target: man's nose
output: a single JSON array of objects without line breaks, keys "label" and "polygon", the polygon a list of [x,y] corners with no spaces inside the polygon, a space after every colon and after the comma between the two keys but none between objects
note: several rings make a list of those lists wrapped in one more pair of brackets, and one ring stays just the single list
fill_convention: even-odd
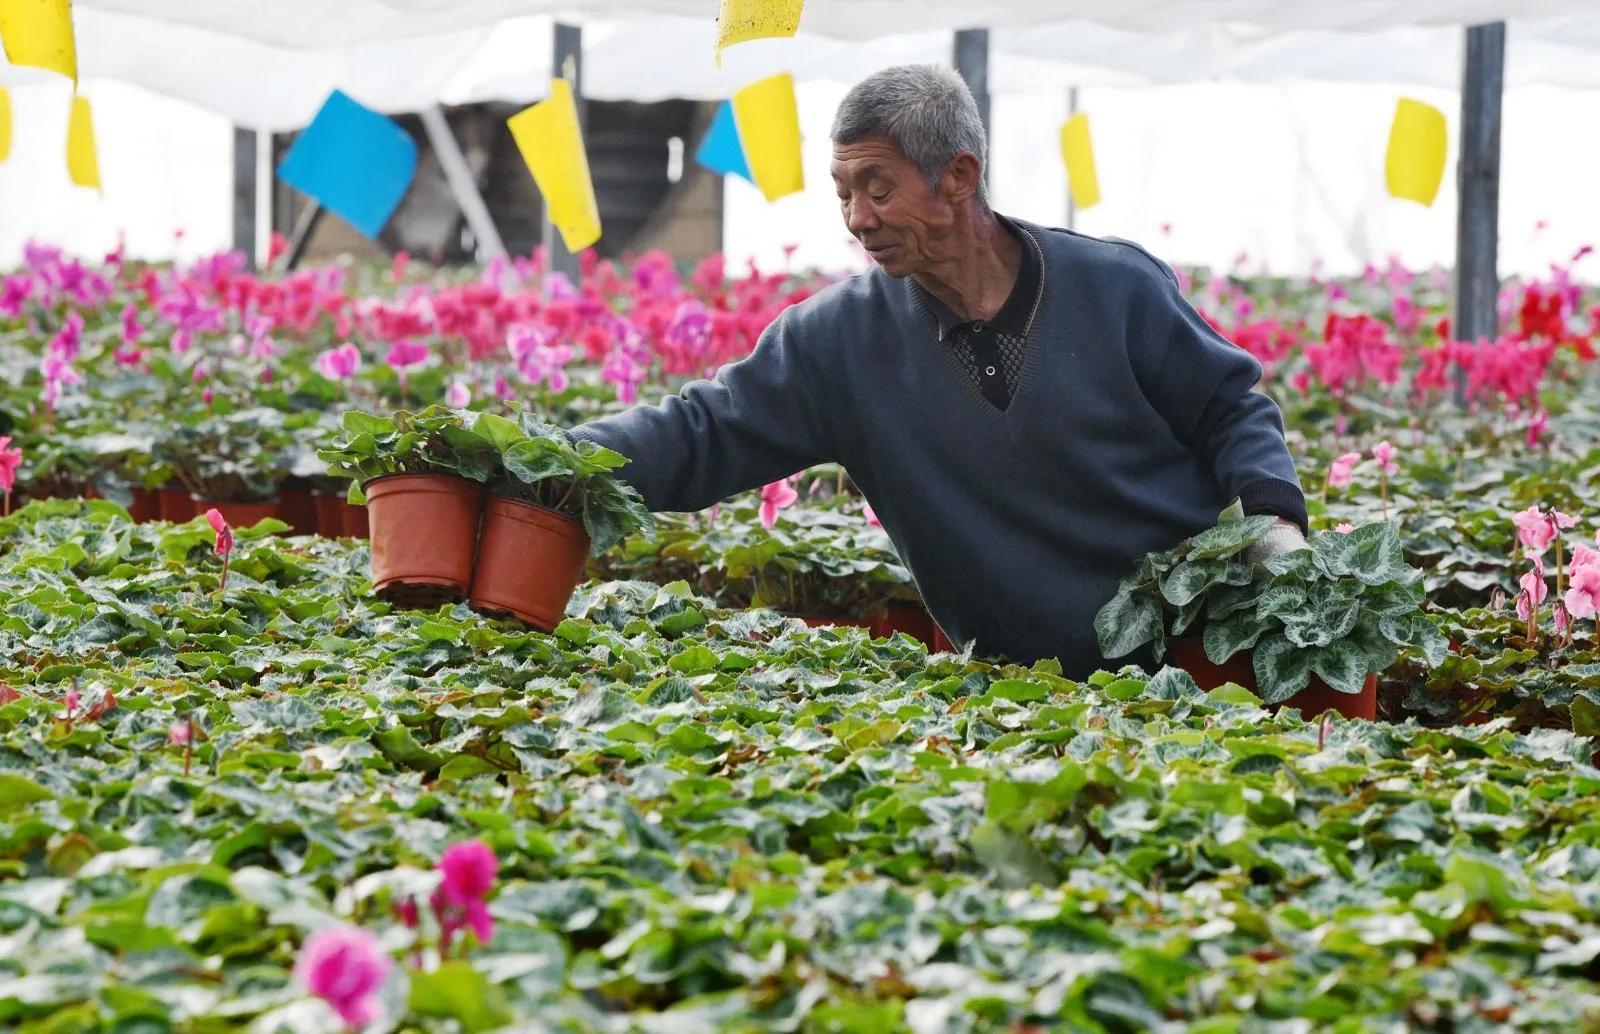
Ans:
[{"label": "man's nose", "polygon": [[876,228],[879,224],[876,214],[870,205],[851,203],[847,208],[846,221],[847,227],[852,234],[858,236],[863,232]]}]

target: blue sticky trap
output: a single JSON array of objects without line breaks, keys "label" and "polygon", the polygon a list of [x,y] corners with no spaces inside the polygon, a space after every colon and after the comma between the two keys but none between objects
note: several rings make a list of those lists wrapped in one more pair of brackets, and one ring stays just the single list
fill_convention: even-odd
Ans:
[{"label": "blue sticky trap", "polygon": [[717,110],[707,133],[696,152],[696,160],[703,166],[717,173],[738,175],[753,183],[753,177],[746,158],[735,120],[731,102],[725,100]]},{"label": "blue sticky trap", "polygon": [[395,121],[358,103],[337,89],[331,93],[311,123],[297,137],[276,170],[279,178],[352,224],[368,238],[376,238],[408,190],[417,168],[417,149],[413,140]]}]

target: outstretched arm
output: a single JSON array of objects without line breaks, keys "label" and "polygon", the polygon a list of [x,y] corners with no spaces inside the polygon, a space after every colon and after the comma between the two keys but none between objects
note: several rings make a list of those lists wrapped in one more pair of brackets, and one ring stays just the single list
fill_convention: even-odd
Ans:
[{"label": "outstretched arm", "polygon": [[584,424],[573,430],[574,436],[590,439],[631,459],[619,474],[638,489],[651,510],[693,511],[709,506],[737,492],[754,488],[833,457],[830,437],[819,416],[801,356],[800,322],[788,309],[763,332],[754,351],[747,358],[722,368],[713,379],[693,382],[655,406],[639,405],[617,415]]}]

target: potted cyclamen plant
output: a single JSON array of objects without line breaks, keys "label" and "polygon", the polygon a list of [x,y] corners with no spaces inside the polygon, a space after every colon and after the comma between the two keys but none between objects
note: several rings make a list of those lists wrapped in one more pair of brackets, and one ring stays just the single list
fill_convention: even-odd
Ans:
[{"label": "potted cyclamen plant", "polygon": [[1121,657],[1149,644],[1158,664],[1168,653],[1207,690],[1230,680],[1258,693],[1266,704],[1294,706],[1307,715],[1331,708],[1349,717],[1376,717],[1376,676],[1395,662],[1402,647],[1417,648],[1432,666],[1442,662],[1448,642],[1422,611],[1421,573],[1405,564],[1394,524],[1374,523],[1343,533],[1313,534],[1309,547],[1252,564],[1243,557],[1272,528],[1273,516],[1226,520],[1172,549],[1147,555],[1095,618],[1100,651],[1108,658]]},{"label": "potted cyclamen plant", "polygon": [[171,470],[171,483],[188,492],[189,506],[163,504],[160,515],[165,519],[185,520],[214,508],[219,511],[232,527],[243,528],[278,515],[278,492],[288,473],[290,438],[281,412],[263,406],[205,417],[192,423],[178,422],[156,434],[152,455]]},{"label": "potted cyclamen plant", "polygon": [[474,428],[497,448],[501,466],[490,486],[469,600],[471,606],[487,613],[512,616],[548,632],[562,620],[569,597],[582,579],[588,557],[602,553],[630,534],[652,527],[652,517],[635,489],[613,476],[627,458],[593,442],[574,438],[524,412],[514,420],[492,414],[480,414]]},{"label": "potted cyclamen plant", "polygon": [[498,454],[493,444],[466,426],[462,414],[437,405],[418,413],[400,410],[387,418],[352,410],[343,415],[344,434],[330,447],[317,451],[331,477],[351,479],[349,502],[366,505],[370,515],[372,581],[377,594],[404,607],[430,607],[461,599],[470,586],[485,484],[498,467]]}]

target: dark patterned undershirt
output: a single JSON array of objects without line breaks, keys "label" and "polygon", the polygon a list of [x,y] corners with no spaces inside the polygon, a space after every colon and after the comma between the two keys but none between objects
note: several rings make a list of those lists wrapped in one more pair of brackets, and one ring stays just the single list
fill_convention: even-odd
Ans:
[{"label": "dark patterned undershirt", "polygon": [[996,215],[997,222],[1021,244],[1021,256],[1016,283],[1004,304],[991,320],[960,320],[947,306],[918,286],[938,322],[939,336],[986,399],[1002,411],[1007,408],[1019,382],[1025,353],[1025,343],[1036,309],[1042,286],[1042,261],[1037,240],[1002,216]]}]

